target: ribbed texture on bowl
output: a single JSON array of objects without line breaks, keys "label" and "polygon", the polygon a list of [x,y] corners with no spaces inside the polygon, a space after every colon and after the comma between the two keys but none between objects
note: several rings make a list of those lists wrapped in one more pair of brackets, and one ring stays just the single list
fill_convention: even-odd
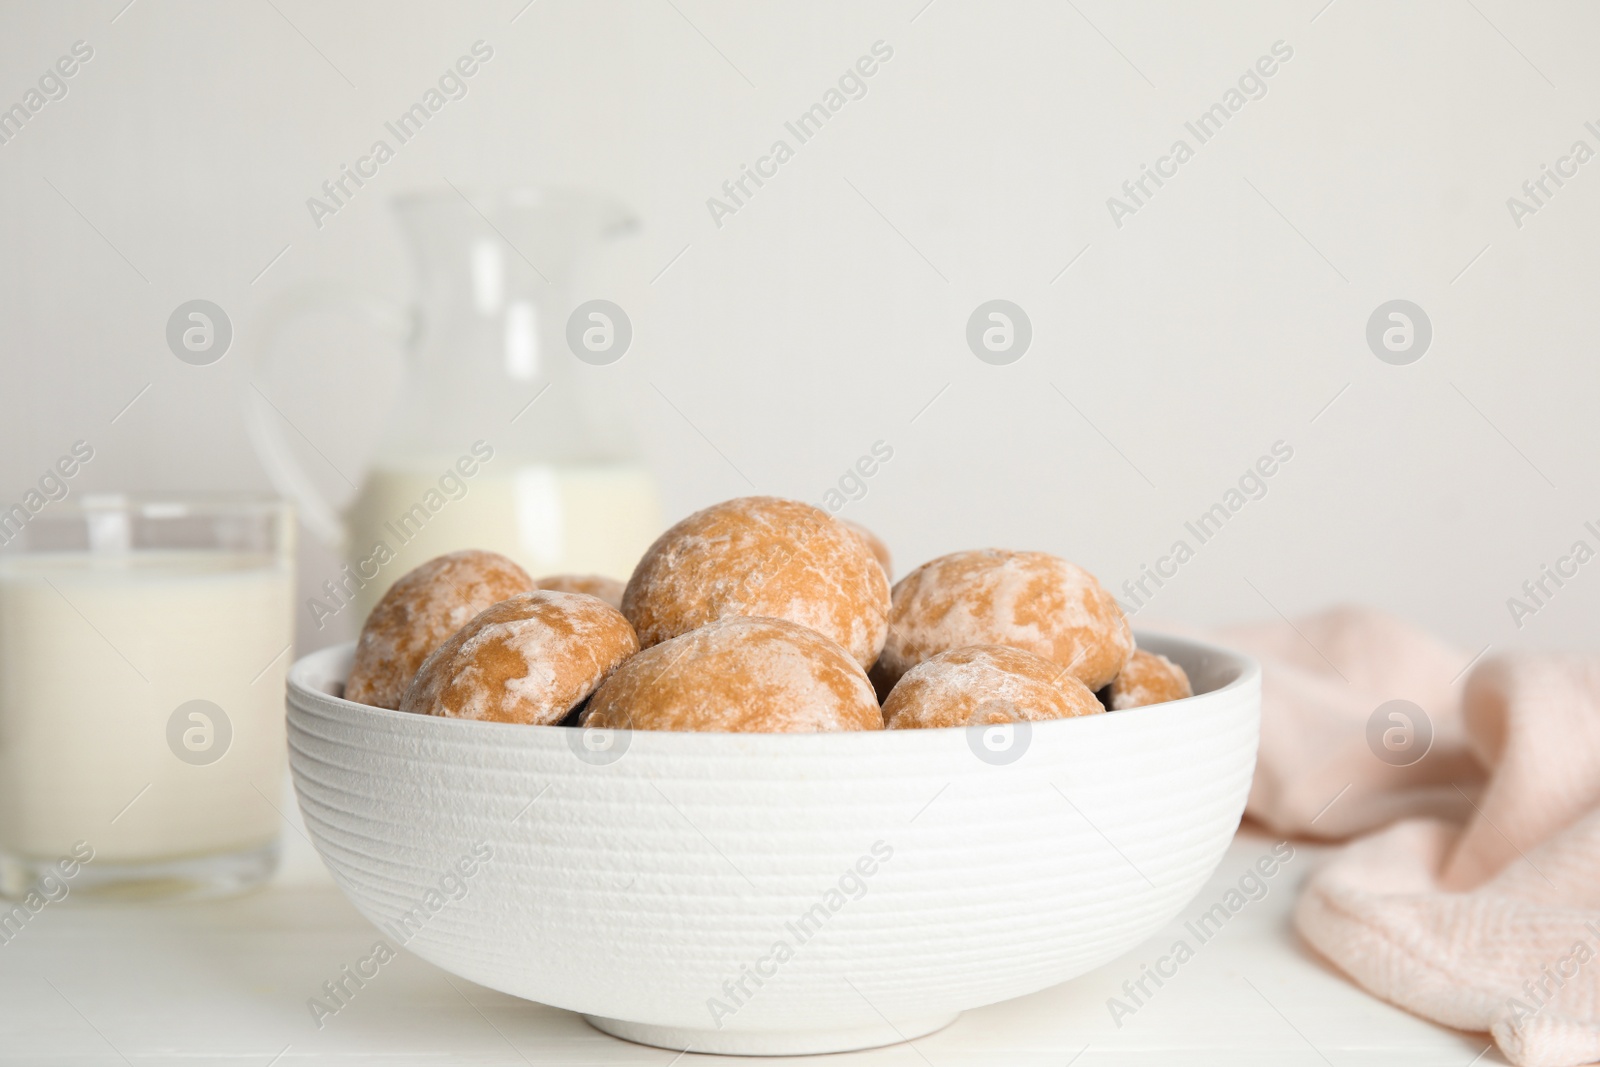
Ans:
[{"label": "ribbed texture on bowl", "polygon": [[[1190,901],[1219,861],[1239,821],[1251,780],[1259,723],[1259,671],[1245,658],[1194,642],[1141,634],[1140,644],[1184,664],[1204,693],[1172,704],[1033,726],[1023,757],[1000,767],[977,758],[963,729],[832,735],[631,734],[621,759],[603,766],[578,758],[571,729],[453,721],[364,707],[333,697],[349,663],[350,646],[309,655],[290,672],[288,721],[291,768],[307,828],[345,893],[389,938],[461,977],[522,997],[585,1013],[656,1025],[728,1031],[838,1029],[954,1012],[1036,991],[1092,969],[1145,940]],[[406,940],[396,926],[481,841],[494,855],[465,880],[466,894],[441,906]],[[891,850],[858,896],[831,912],[823,895],[877,845]],[[818,903],[827,915],[809,940],[797,937],[801,916]],[[793,958],[755,967],[782,940]]]}]

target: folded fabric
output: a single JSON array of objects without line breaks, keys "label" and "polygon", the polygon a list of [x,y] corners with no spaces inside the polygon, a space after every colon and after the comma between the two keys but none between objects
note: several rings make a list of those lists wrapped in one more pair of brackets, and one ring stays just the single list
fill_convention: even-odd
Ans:
[{"label": "folded fabric", "polygon": [[1292,622],[1225,630],[1218,639],[1260,657],[1264,668],[1262,742],[1248,814],[1280,834],[1334,839],[1357,838],[1311,874],[1295,909],[1295,925],[1307,942],[1370,992],[1419,1015],[1456,1028],[1489,1032],[1510,1062],[1531,1067],[1563,1067],[1600,1061],[1600,657],[1522,652],[1486,657],[1466,671],[1468,656],[1389,616],[1362,609],[1342,608]]}]

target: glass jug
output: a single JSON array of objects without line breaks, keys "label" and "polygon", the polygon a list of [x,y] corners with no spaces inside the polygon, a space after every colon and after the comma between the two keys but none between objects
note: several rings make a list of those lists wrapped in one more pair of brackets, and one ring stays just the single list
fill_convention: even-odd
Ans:
[{"label": "glass jug", "polygon": [[[516,560],[535,577],[558,573],[600,574],[624,580],[662,527],[657,490],[638,453],[606,366],[624,351],[632,331],[619,307],[597,300],[574,308],[574,272],[599,244],[634,230],[636,222],[623,207],[603,197],[572,189],[516,189],[472,199],[450,189],[401,197],[395,207],[419,271],[420,293],[409,317],[370,301],[350,309],[389,329],[410,327],[404,384],[359,491],[342,517],[300,468],[286,436],[283,419],[259,391],[252,391],[250,434],[275,485],[298,503],[309,530],[342,547],[348,564],[309,606],[319,625],[351,604],[356,626],[395,579],[435,555],[464,548],[492,549]],[[262,350],[270,355],[277,329],[269,329]]]}]

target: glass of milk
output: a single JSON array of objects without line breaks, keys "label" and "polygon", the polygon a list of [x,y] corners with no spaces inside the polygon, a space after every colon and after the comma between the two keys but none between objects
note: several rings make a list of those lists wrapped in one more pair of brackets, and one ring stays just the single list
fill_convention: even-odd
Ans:
[{"label": "glass of milk", "polygon": [[288,505],[268,498],[84,496],[0,521],[0,894],[17,898],[49,874],[77,889],[200,894],[238,891],[264,881],[276,867],[285,755],[282,699],[292,642],[294,524]]}]

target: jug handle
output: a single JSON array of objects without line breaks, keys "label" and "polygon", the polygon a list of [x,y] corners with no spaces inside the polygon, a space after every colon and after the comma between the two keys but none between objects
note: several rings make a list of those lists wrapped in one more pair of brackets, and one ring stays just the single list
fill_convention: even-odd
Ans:
[{"label": "jug handle", "polygon": [[315,283],[296,289],[277,299],[266,311],[259,344],[255,346],[245,405],[247,431],[269,479],[281,494],[293,501],[304,524],[321,542],[336,550],[342,548],[347,534],[338,508],[323,495],[296,457],[283,428],[284,418],[254,383],[259,371],[268,370],[276,363],[280,337],[287,328],[310,314],[330,312],[354,317],[393,340],[398,354],[411,332],[412,318],[402,305],[358,291]]}]

